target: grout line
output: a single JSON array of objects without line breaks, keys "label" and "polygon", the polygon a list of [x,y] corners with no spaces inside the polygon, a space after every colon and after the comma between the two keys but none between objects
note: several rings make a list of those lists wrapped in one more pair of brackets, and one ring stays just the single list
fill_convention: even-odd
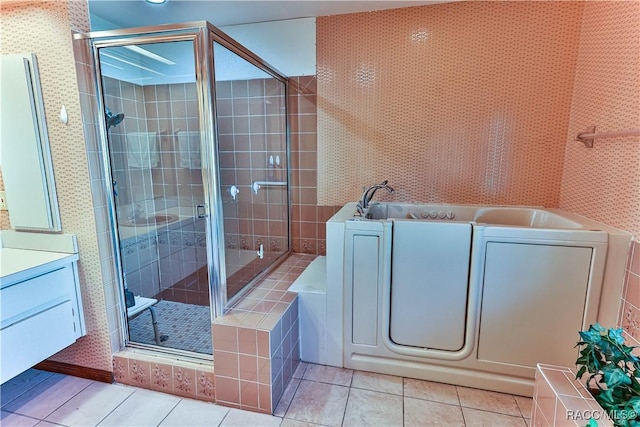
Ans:
[{"label": "grout line", "polygon": [[[41,373],[35,375],[29,379],[29,383],[33,379],[37,378],[42,377],[42,379],[36,382],[19,394],[12,397],[10,400],[6,401],[3,400],[0,404],[0,409],[4,410],[3,408],[8,404],[34,388],[39,385],[44,381],[54,375],[54,373],[47,371],[37,370],[33,370]],[[9,412],[6,409],[5,412]]]},{"label": "grout line", "polygon": [[131,393],[117,405],[106,415],[95,425],[97,426],[104,421],[107,418],[118,408],[133,395],[137,391],[138,387],[134,386],[127,386],[134,389],[132,393]]},{"label": "grout line", "polygon": [[[81,389],[76,393],[61,404],[55,408],[55,409],[44,416],[43,421],[46,421],[46,418],[52,414],[59,409],[68,402],[87,388],[95,382],[96,381],[90,380],[89,381],[91,382]],[[64,375],[64,377],[71,378],[78,378],[76,377],[72,377],[62,374],[59,375]]]},{"label": "grout line", "polygon": [[163,423],[166,419],[184,399],[185,398],[180,398],[176,404],[174,406],[163,418],[158,424],[158,426]]},{"label": "grout line", "polygon": [[346,417],[346,413],[348,406],[350,398],[351,393],[351,389],[349,387],[347,398],[347,400],[345,404],[344,411],[342,416],[342,420],[340,424],[340,426],[344,426],[344,422]]},{"label": "grout line", "polygon": [[45,420],[27,415],[22,414],[8,411],[4,410],[1,410],[4,412],[8,414],[11,414],[16,415],[19,417],[23,417],[28,418],[39,422],[34,425],[40,424],[38,423],[42,421],[49,422]]}]

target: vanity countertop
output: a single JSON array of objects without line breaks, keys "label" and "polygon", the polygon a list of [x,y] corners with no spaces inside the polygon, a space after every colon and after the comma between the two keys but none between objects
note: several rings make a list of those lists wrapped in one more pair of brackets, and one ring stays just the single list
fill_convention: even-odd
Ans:
[{"label": "vanity countertop", "polygon": [[45,273],[52,270],[62,267],[64,265],[78,260],[78,255],[66,253],[35,250],[4,248],[0,248],[0,288],[4,288],[11,285]]}]

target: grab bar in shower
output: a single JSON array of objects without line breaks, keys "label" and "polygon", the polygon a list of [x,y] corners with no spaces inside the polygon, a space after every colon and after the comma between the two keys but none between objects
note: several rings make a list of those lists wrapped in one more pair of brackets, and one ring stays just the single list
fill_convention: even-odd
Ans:
[{"label": "grab bar in shower", "polygon": [[592,148],[594,143],[594,139],[609,138],[623,137],[636,136],[640,136],[640,128],[634,128],[625,130],[606,132],[596,132],[596,126],[592,126],[584,132],[579,133],[576,137],[576,141],[582,142],[588,148]]},{"label": "grab bar in shower", "polygon": [[258,194],[258,191],[261,187],[266,186],[286,186],[289,184],[285,181],[254,181],[252,185],[252,187],[254,194]]}]

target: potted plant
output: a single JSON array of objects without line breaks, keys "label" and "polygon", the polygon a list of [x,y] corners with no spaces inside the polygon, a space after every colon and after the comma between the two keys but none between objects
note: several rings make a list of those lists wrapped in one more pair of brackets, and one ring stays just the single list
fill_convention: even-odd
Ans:
[{"label": "potted plant", "polygon": [[591,390],[594,397],[617,426],[640,426],[640,359],[631,353],[635,347],[625,346],[621,328],[606,329],[597,323],[590,326],[588,330],[580,332],[581,341],[575,346],[581,348],[576,364],[579,368],[575,378],[580,379],[586,373],[591,374],[586,378],[585,385]]}]

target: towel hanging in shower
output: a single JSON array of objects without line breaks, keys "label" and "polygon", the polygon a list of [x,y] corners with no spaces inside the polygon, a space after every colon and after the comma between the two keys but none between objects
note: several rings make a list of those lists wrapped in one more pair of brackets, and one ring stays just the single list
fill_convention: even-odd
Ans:
[{"label": "towel hanging in shower", "polygon": [[126,134],[127,144],[127,158],[129,167],[136,168],[150,168],[158,166],[159,160],[159,154],[157,148],[157,137],[156,132],[131,132]]},{"label": "towel hanging in shower", "polygon": [[201,169],[200,137],[200,132],[194,131],[178,131],[177,134],[178,139],[180,162],[179,160],[180,167],[191,169]]}]

